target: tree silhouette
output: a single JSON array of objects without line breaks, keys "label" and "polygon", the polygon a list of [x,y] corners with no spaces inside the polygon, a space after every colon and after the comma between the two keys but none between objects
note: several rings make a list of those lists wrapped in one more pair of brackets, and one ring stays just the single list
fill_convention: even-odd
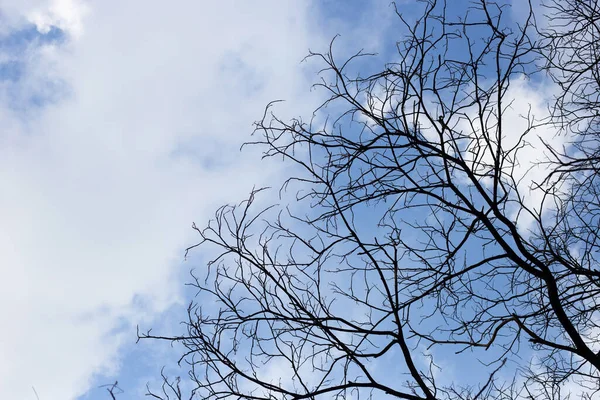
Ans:
[{"label": "tree silhouette", "polygon": [[[372,55],[361,52],[339,63],[334,56],[335,40],[327,53],[311,53],[323,66],[317,88],[329,94],[326,102],[308,119],[283,120],[277,117],[272,103],[256,126],[254,145],[264,149],[264,157],[281,157],[296,168],[281,190],[281,204],[264,206],[269,197],[264,189],[254,190],[245,202],[220,208],[206,229],[196,228],[201,240],[187,251],[200,247],[214,256],[207,269],[193,278],[199,296],[189,305],[185,332],[175,337],[141,332],[140,338],[176,341],[186,349],[180,361],[189,366],[189,398],[228,399],[326,399],[394,398],[407,399],[562,399],[571,394],[591,399],[599,391],[600,209],[600,96],[600,5],[594,0],[555,0],[519,20],[504,3],[481,0],[457,7],[443,1],[419,1],[423,11],[418,20],[404,19],[401,6],[392,6],[402,30],[394,59],[373,73],[366,73],[361,60]],[[546,108],[531,104],[518,110],[522,87],[551,87]],[[164,377],[163,389],[148,394],[159,399],[183,399],[181,380]]]}]

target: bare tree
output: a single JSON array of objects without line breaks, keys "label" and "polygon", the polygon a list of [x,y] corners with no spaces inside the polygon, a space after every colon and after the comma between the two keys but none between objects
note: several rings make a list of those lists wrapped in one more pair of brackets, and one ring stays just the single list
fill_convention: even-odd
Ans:
[{"label": "bare tree", "polygon": [[[591,399],[600,389],[598,306],[600,298],[600,210],[598,117],[600,113],[598,51],[600,8],[595,0],[552,1],[536,15],[531,5],[524,19],[513,20],[505,3],[479,0],[457,10],[444,1],[420,1],[423,13],[416,21],[404,19],[400,8],[394,8],[403,31],[395,59],[373,75],[361,72],[363,52],[339,63],[334,56],[334,42],[328,52],[309,55],[324,65],[317,87],[329,95],[310,120],[284,121],[273,115],[271,104],[257,125],[255,145],[262,146],[265,157],[280,157],[296,166],[297,174],[284,184],[281,205],[261,206],[267,194],[257,189],[241,205],[221,207],[206,229],[197,228],[202,248],[215,255],[205,272],[193,277],[199,296],[189,307],[186,333],[170,337],[144,332],[140,338],[176,341],[186,349],[180,361],[189,366],[190,398],[235,399],[399,398],[404,399],[557,399],[575,395],[569,383],[579,384],[579,396]],[[514,110],[519,87],[555,83],[548,109],[535,115],[535,107]],[[183,398],[180,381],[164,377],[165,385],[153,398]],[[452,364],[455,378],[444,377]],[[537,28],[536,19],[544,18],[545,26]]]}]

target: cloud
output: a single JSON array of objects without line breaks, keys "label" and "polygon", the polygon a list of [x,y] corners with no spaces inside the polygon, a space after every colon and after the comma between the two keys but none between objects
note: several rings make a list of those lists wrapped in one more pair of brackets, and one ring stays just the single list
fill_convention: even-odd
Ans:
[{"label": "cloud", "polygon": [[[173,3],[138,1],[16,1],[2,2],[2,19],[11,23],[0,35],[23,31],[34,25],[38,31],[17,56],[23,73],[0,86],[0,181],[3,189],[0,198],[0,272],[0,314],[5,320],[0,336],[0,398],[34,399],[33,386],[42,399],[73,399],[87,391],[95,374],[117,371],[120,347],[133,339],[132,325],[147,320],[180,300],[178,277],[183,247],[195,239],[189,226],[192,220],[205,221],[219,203],[242,200],[252,186],[278,179],[278,166],[259,162],[253,151],[238,153],[239,145],[249,138],[253,121],[259,118],[266,103],[275,98],[288,98],[295,108],[281,111],[291,114],[306,114],[315,103],[306,90],[311,82],[300,62],[310,46],[323,42],[310,23],[309,4],[274,0],[258,4],[226,1],[217,4],[188,1]],[[64,40],[46,41],[40,39],[52,29],[63,31]]]},{"label": "cloud", "polygon": [[80,35],[83,30],[83,20],[89,8],[83,0],[4,0],[0,8],[0,17],[3,23],[0,29],[0,33],[5,33],[15,29],[24,24],[35,24],[41,33],[47,33],[52,27],[61,29],[67,31],[72,35]]}]

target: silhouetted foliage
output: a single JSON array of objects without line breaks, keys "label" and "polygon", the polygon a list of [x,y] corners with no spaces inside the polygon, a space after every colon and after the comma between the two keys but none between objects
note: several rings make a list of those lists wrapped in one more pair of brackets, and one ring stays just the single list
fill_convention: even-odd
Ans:
[{"label": "silhouetted foliage", "polygon": [[[581,397],[592,398],[599,390],[600,210],[600,67],[600,7],[595,0],[555,0],[515,21],[505,3],[479,0],[457,9],[454,3],[430,0],[418,2],[424,13],[416,20],[403,18],[403,5],[393,6],[401,33],[394,58],[377,72],[367,74],[362,67],[363,52],[339,63],[334,56],[334,41],[328,52],[309,54],[324,66],[316,87],[329,95],[310,120],[281,120],[272,111],[277,105],[270,105],[256,127],[254,145],[264,149],[264,157],[281,157],[297,171],[283,186],[281,205],[263,206],[270,192],[256,190],[240,205],[221,207],[206,229],[196,228],[202,249],[215,256],[193,281],[199,297],[189,306],[185,332],[178,336],[161,336],[148,331],[140,338],[176,341],[186,349],[180,361],[189,367],[189,376],[182,380],[165,377],[162,390],[150,396],[159,399],[183,399],[182,385],[190,385],[185,398],[234,399],[400,398],[405,399],[565,399],[575,387]],[[514,109],[514,102],[523,87],[550,87],[547,108]]]}]

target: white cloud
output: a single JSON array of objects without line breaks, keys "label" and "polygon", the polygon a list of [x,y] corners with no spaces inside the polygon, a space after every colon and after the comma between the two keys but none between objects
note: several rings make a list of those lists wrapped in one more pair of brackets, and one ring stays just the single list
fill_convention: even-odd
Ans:
[{"label": "white cloud", "polygon": [[47,32],[53,26],[69,32],[69,34],[77,36],[81,34],[83,30],[83,20],[87,13],[88,7],[83,0],[4,0],[0,6],[0,15],[3,23],[0,29],[0,33],[4,33],[28,23],[34,23],[40,32]]},{"label": "white cloud", "polygon": [[35,8],[27,14],[27,19],[35,24],[38,30],[43,33],[49,32],[52,27],[56,27],[62,30],[67,31],[72,35],[79,37],[83,32],[83,19],[87,13],[88,8],[81,0],[52,0],[43,6]]},{"label": "white cloud", "polygon": [[[312,27],[307,3],[273,0],[259,3],[224,1],[219,3],[126,1],[81,2],[73,1],[17,1],[2,3],[2,14],[14,30],[33,22],[43,34],[53,25],[67,31],[67,43],[29,47],[23,55],[25,78],[0,86],[0,183],[3,189],[0,198],[0,313],[5,320],[0,336],[0,398],[34,399],[33,386],[42,399],[72,399],[88,390],[93,375],[118,368],[118,347],[134,333],[120,328],[144,321],[179,299],[177,275],[183,247],[195,239],[189,226],[192,220],[204,221],[221,202],[242,200],[253,185],[262,185],[277,177],[276,166],[259,162],[251,152],[238,153],[239,144],[250,137],[251,123],[260,117],[267,101],[285,97],[294,114],[305,114],[313,105],[304,94],[310,82],[299,65],[308,48],[322,43]],[[31,96],[47,99],[45,106],[24,109]]]}]

